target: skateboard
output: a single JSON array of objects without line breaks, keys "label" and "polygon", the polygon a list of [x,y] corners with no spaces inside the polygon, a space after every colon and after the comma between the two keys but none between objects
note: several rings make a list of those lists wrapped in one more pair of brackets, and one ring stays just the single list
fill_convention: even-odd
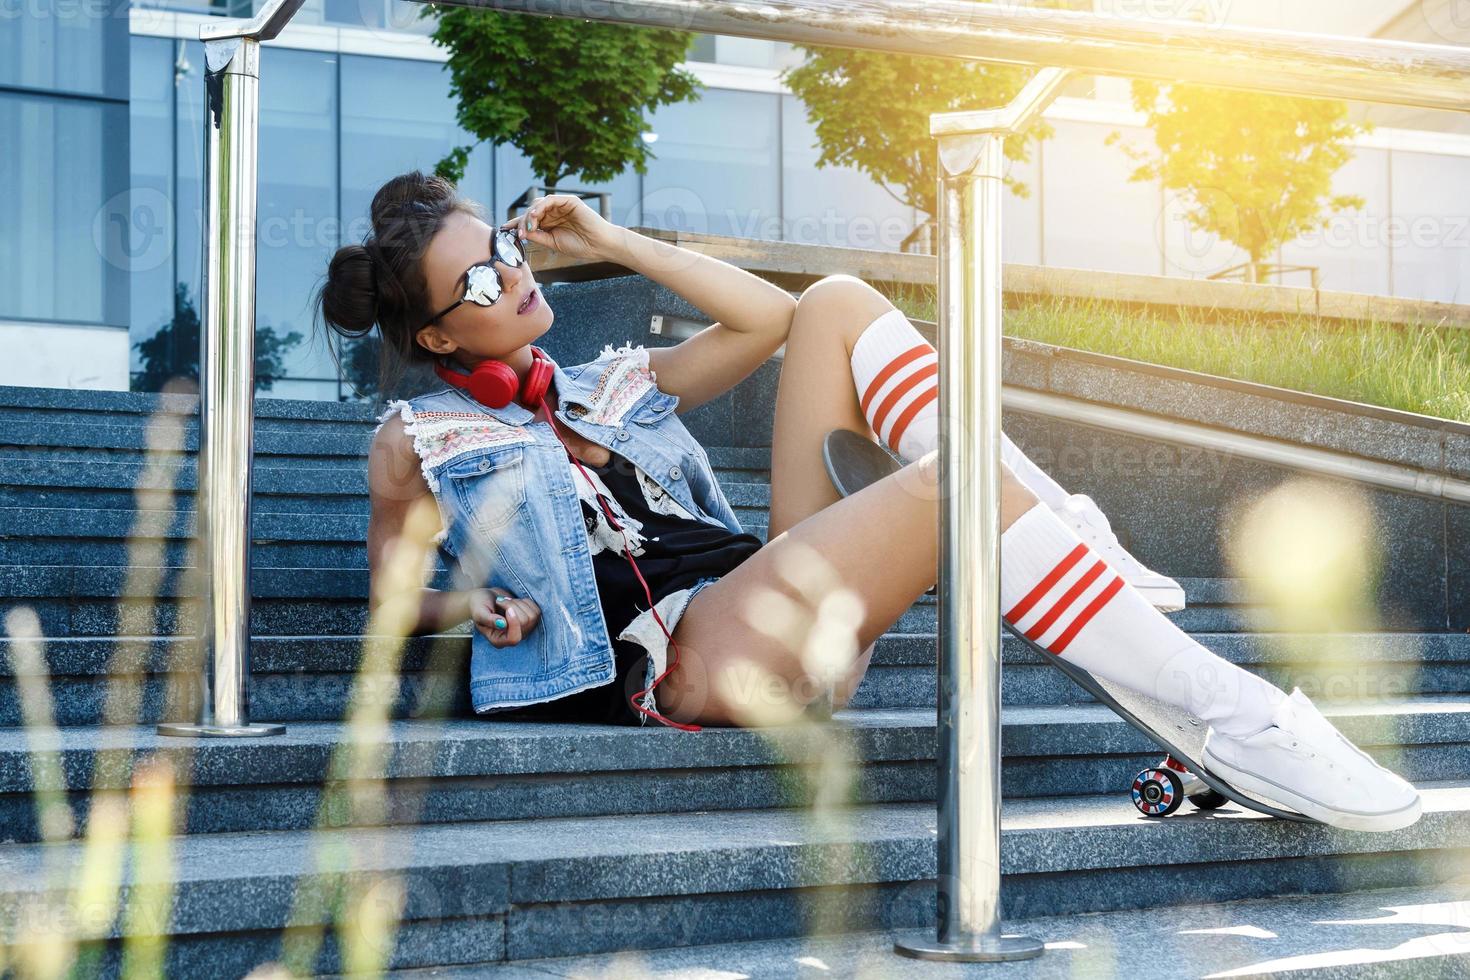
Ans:
[{"label": "skateboard", "polygon": [[[1212,810],[1231,802],[1248,809],[1291,821],[1317,823],[1313,818],[1280,807],[1235,788],[1207,771],[1197,760],[1201,757],[1207,731],[1206,723],[1184,711],[1096,676],[1054,655],[1006,624],[1006,628],[1019,640],[1155,744],[1166,754],[1161,764],[1138,772],[1130,788],[1133,805],[1146,817],[1162,817],[1176,812],[1186,799],[1197,809]],[[824,440],[823,455],[828,474],[836,490],[845,497],[898,470],[904,464],[875,441],[850,430],[835,429]]]}]

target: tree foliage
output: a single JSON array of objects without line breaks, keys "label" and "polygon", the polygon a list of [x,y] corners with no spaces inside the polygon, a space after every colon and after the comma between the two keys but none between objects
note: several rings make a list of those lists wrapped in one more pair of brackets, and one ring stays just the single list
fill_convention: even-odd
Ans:
[{"label": "tree foliage", "polygon": [[[183,377],[198,382],[201,339],[200,317],[184,283],[176,283],[173,319],[152,336],[135,344],[142,361],[142,372],[133,380],[133,390],[158,392],[170,378]],[[281,336],[269,325],[255,328],[255,386],[257,391],[270,391],[275,380],[284,374],[286,355],[303,340],[302,334],[293,330]]]},{"label": "tree foliage", "polygon": [[1186,218],[1193,228],[1236,244],[1249,257],[1250,281],[1257,281],[1259,265],[1281,245],[1325,225],[1333,214],[1365,205],[1360,196],[1332,194],[1332,177],[1352,156],[1351,140],[1368,127],[1352,120],[1342,101],[1281,97],[1190,85],[1163,86],[1139,81],[1133,86],[1133,101],[1153,131],[1157,154],[1125,147],[1132,159],[1144,161],[1130,176],[1135,181],[1157,181],[1183,198]]},{"label": "tree foliage", "polygon": [[[511,143],[527,157],[536,176],[549,187],[574,174],[591,183],[610,181],[631,165],[638,174],[646,173],[645,113],[663,105],[699,98],[695,75],[678,67],[695,37],[687,32],[516,14],[466,7],[439,8],[429,5],[424,12],[439,16],[432,40],[446,51],[459,124],[480,142]],[[440,176],[459,182],[474,144],[455,147],[435,168]]]},{"label": "tree foliage", "polygon": [[[929,115],[937,112],[982,109],[1004,104],[1016,95],[1029,77],[1030,70],[1009,66],[873,51],[801,46],[807,56],[803,64],[782,72],[787,85],[803,102],[821,148],[817,166],[850,165],[867,174],[898,200],[932,217],[937,214],[937,169],[935,140],[929,133]],[[1048,137],[1051,129],[1040,121],[1025,132],[1005,140],[1005,154],[1011,161],[1024,162],[1029,156],[1028,140]],[[1008,176],[1005,184],[1022,197],[1029,192],[1024,184]]]}]

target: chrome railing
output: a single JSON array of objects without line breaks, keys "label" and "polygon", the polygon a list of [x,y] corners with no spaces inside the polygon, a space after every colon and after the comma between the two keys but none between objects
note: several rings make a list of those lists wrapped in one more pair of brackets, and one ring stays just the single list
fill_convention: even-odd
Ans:
[{"label": "chrome railing", "polygon": [[202,240],[201,326],[197,522],[201,588],[199,710],[195,723],[162,723],[159,734],[205,736],[258,736],[284,733],[283,724],[250,724],[248,706],[250,595],[250,524],[254,421],[254,363],[258,122],[260,42],[275,38],[305,0],[274,0],[251,19],[213,22],[201,26],[206,62],[204,103],[205,181]]},{"label": "chrome railing", "polygon": [[[1001,142],[1046,107],[1068,70],[1214,85],[1306,97],[1344,98],[1437,109],[1470,110],[1470,48],[1230,28],[1191,22],[1157,22],[968,0],[447,0],[454,5],[811,44],[1033,65],[1044,69],[1007,108],[931,116],[940,170],[940,377],[942,505],[940,531],[938,758],[940,762],[937,929],[896,944],[901,953],[932,958],[994,961],[1039,955],[1040,943],[1000,933],[1000,791],[999,433],[1001,404]],[[258,42],[275,36],[302,0],[272,0],[250,21],[206,23],[200,31],[209,59],[206,87],[209,153],[201,418],[201,524],[208,576],[205,629],[213,677],[200,726],[174,726],[174,734],[254,733],[244,718],[244,684],[248,660],[250,443],[253,382],[254,197]]]},{"label": "chrome railing", "polygon": [[1309,97],[1330,97],[1455,110],[1470,108],[1470,48],[1218,26],[1198,22],[1146,20],[1004,3],[978,3],[971,0],[439,0],[454,5],[793,42],[1070,69],[1089,73],[1198,83]]}]

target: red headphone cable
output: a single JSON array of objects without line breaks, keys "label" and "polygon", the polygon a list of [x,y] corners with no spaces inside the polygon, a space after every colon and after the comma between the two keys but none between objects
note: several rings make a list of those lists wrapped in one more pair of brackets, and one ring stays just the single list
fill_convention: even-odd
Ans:
[{"label": "red headphone cable", "polygon": [[702,730],[701,726],[677,722],[639,704],[637,698],[654,691],[658,684],[674,670],[679,661],[679,652],[677,644],[657,611],[648,585],[631,554],[631,545],[623,528],[615,519],[607,503],[582,464],[566,445],[557,429],[551,412],[543,399],[537,403],[537,409],[545,409],[545,415],[553,431],[569,457],[587,481],[612,527],[623,535],[624,547],[623,553],[631,565],[644,590],[649,603],[649,609],[675,650],[673,659],[648,687],[640,690],[628,698],[635,710],[664,724],[684,731],[695,732]]}]

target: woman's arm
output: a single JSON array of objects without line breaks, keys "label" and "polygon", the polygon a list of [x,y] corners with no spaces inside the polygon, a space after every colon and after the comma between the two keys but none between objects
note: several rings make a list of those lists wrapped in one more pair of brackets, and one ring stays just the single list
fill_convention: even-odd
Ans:
[{"label": "woman's arm", "polygon": [[393,416],[378,430],[369,453],[370,514],[367,541],[370,581],[369,608],[380,628],[394,635],[428,635],[452,629],[469,620],[497,647],[515,645],[539,623],[540,609],[528,596],[505,600],[505,589],[436,590],[423,585],[440,520],[430,489],[422,477],[417,456],[400,417]]},{"label": "woman's arm", "polygon": [[766,361],[787,338],[797,303],[785,290],[726,262],[609,223],[582,200],[566,193],[541,197],[524,212],[501,226],[518,229],[525,239],[569,256],[609,259],[669,288],[718,322],[675,346],[650,348],[649,363],[660,389],[680,397],[678,410],[681,414],[727,391]]},{"label": "woman's arm", "polygon": [[787,340],[797,300],[780,287],[719,259],[639,234],[631,229],[616,227],[618,234],[606,257],[664,285],[716,320],[711,326],[673,346],[649,348],[649,365],[660,389],[681,398],[677,409],[681,414],[720,395],[751,374]]}]

